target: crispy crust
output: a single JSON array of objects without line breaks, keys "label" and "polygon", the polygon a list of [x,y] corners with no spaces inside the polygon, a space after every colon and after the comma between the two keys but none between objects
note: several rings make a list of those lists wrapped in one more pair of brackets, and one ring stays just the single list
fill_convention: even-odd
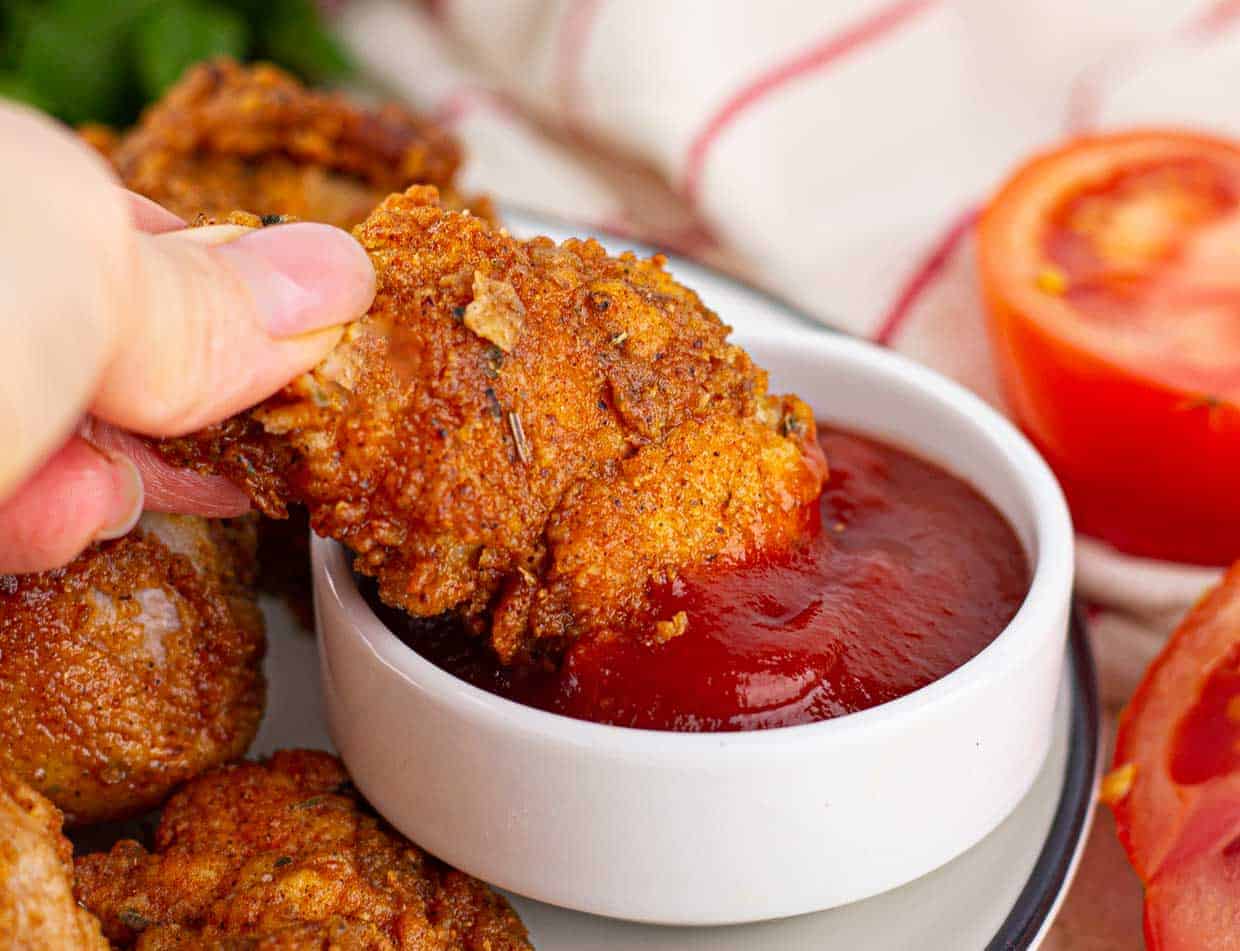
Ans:
[{"label": "crispy crust", "polygon": [[[791,543],[825,475],[810,412],[798,399],[767,396],[765,373],[727,339],[729,328],[663,269],[663,259],[612,258],[594,241],[519,241],[481,220],[438,207],[434,189],[416,187],[388,198],[355,232],[377,268],[378,292],[371,310],[324,362],[248,415],[162,446],[171,461],[227,475],[243,485],[266,513],[279,516],[289,500],[306,503],[317,532],[341,540],[356,552],[355,568],[378,578],[383,600],[420,617],[458,610],[478,628],[489,628],[496,651],[505,661],[553,652],[575,636],[626,630],[643,611],[647,584],[693,564],[741,559],[758,550]],[[649,530],[621,570],[576,557],[580,542],[552,529],[573,523],[597,539],[631,532],[632,519]],[[660,520],[675,513],[686,533],[662,531]]]},{"label": "crispy crust", "polygon": [[[361,220],[385,195],[414,183],[434,184],[459,205],[452,183],[462,157],[455,139],[440,127],[394,104],[367,110],[342,95],[309,91],[281,69],[265,64],[244,67],[223,58],[194,67],[162,99],[146,111],[136,127],[117,139],[96,127],[84,130],[87,139],[110,159],[127,187],[156,201],[190,221],[200,213],[218,217],[240,207],[261,215],[286,215],[349,227]],[[474,201],[475,210],[489,214],[489,205]]]},{"label": "crispy crust", "polygon": [[263,713],[263,623],[253,596],[254,536],[252,520],[225,522],[148,513],[130,536],[90,548],[64,568],[39,574],[0,577],[0,766],[9,766],[63,809],[71,826],[136,815],[158,805],[174,786],[208,768],[245,753]]},{"label": "crispy crust", "polygon": [[102,935],[98,920],[75,904],[72,889],[72,848],[61,832],[62,816],[57,808],[8,771],[0,770],[0,945],[10,951],[42,951],[53,948],[68,951],[107,951],[109,946]]},{"label": "crispy crust", "polygon": [[444,865],[411,844],[365,807],[337,759],[319,751],[284,751],[265,762],[228,765],[188,784],[167,803],[151,853],[134,841],[121,841],[108,853],[81,857],[77,864],[77,899],[103,921],[106,936],[124,948],[136,940],[143,951],[169,951],[174,948],[243,949],[371,948],[416,951],[518,951],[530,948],[523,925],[506,901],[482,883]]}]

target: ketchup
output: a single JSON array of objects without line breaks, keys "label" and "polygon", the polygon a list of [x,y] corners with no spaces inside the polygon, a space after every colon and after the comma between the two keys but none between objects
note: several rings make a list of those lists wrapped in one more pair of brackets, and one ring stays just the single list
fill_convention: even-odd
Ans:
[{"label": "ketchup", "polygon": [[440,667],[481,688],[531,706],[585,720],[648,729],[688,731],[735,731],[802,724],[861,710],[907,694],[960,666],[992,641],[1015,614],[1028,588],[1028,563],[1012,529],[994,507],[960,479],[901,450],[855,434],[821,428],[819,437],[831,470],[809,535],[798,549],[733,567],[688,575],[653,590],[656,619],[671,619],[683,610],[688,620],[684,632],[662,643],[636,637],[577,640],[557,671],[501,667],[490,657],[482,640],[465,637],[450,621],[395,621],[410,646]]}]

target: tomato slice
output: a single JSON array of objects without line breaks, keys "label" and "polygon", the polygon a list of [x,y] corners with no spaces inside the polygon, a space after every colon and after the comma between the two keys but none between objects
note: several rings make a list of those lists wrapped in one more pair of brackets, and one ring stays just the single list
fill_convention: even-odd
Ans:
[{"label": "tomato slice", "polygon": [[1144,677],[1120,720],[1113,770],[1104,782],[1102,796],[1113,808],[1120,836],[1131,862],[1146,886],[1146,935],[1149,948],[1162,951],[1240,949],[1240,563],[1236,563],[1222,582],[1189,613]]},{"label": "tomato slice", "polygon": [[997,193],[979,224],[979,266],[997,366],[1012,411],[1060,477],[1079,529],[1135,555],[1206,564],[1226,564],[1240,556],[1240,317],[1240,143],[1173,131],[1145,131],[1076,140],[1027,164]]}]

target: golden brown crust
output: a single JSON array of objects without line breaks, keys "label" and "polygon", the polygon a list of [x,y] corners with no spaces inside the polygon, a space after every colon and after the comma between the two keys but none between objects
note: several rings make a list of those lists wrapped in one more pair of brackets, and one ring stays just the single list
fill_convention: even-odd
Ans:
[{"label": "golden brown crust", "polygon": [[[242,484],[267,514],[280,515],[288,499],[306,503],[317,532],[343,541],[357,553],[356,569],[378,577],[382,599],[421,617],[455,609],[483,627],[493,619],[493,643],[504,660],[554,650],[567,638],[625,627],[651,579],[724,553],[788,542],[787,527],[816,496],[824,473],[809,412],[798,400],[767,396],[765,373],[727,339],[729,328],[663,269],[663,259],[612,258],[594,241],[520,241],[476,218],[440,209],[433,189],[416,187],[388,198],[355,232],[376,266],[379,288],[373,307],[323,363],[244,418],[164,445],[170,460],[225,474]],[[616,534],[655,500],[668,512],[695,495],[678,470],[707,451],[721,453],[710,507],[688,516],[711,523],[689,541],[641,545],[607,590],[588,595],[595,567],[561,553],[575,550],[548,535],[549,526],[572,521],[571,506],[602,498],[627,478],[636,496],[608,515],[576,518],[592,532]],[[652,458],[643,477],[626,461],[675,442],[683,455],[672,465]],[[779,464],[746,468],[743,460],[770,449]]]},{"label": "golden brown crust", "polygon": [[348,227],[361,220],[385,195],[416,182],[437,185],[458,202],[451,185],[462,156],[455,140],[437,125],[393,104],[369,110],[338,94],[309,91],[279,68],[264,64],[243,67],[223,59],[194,66],[162,99],[146,111],[136,127],[114,141],[96,128],[87,130],[88,140],[108,156],[126,185],[189,220],[202,213],[218,217],[240,207],[261,215],[281,214]]},{"label": "golden brown crust", "polygon": [[[287,74],[270,65],[239,66],[225,59],[193,67],[165,97],[149,109],[135,128],[121,135],[98,125],[82,127],[79,134],[111,162],[127,186],[159,202],[191,222],[216,219],[258,227],[277,215],[350,227],[362,220],[387,194],[419,181],[437,185],[448,204],[490,218],[494,214],[486,198],[463,199],[452,186],[460,161],[460,149],[450,133],[394,104],[369,110],[339,95],[308,91]],[[260,528],[265,588],[282,596],[304,622],[310,613],[305,517],[300,532],[264,523]],[[233,459],[234,465],[266,474],[276,484],[287,462],[275,446],[253,459]],[[282,495],[275,486],[263,491],[271,507],[279,508]],[[236,434],[226,429],[221,452],[238,443]],[[246,216],[230,214],[241,207],[257,213]]]},{"label": "golden brown crust", "polygon": [[75,904],[72,887],[72,848],[61,832],[62,816],[57,808],[9,772],[0,769],[0,946],[11,951],[45,951],[53,948],[68,951],[105,951],[109,947],[101,932],[98,920]]},{"label": "golden brown crust", "polygon": [[77,128],[78,135],[90,146],[109,161],[119,141],[120,137],[116,131],[104,125],[96,123],[89,123]]},{"label": "golden brown crust", "polygon": [[226,522],[148,513],[129,537],[91,547],[63,569],[25,576],[0,576],[0,764],[13,769],[62,808],[72,826],[139,814],[159,804],[173,787],[208,768],[243,754],[257,729],[263,710],[263,624],[254,599],[254,533],[251,519]]},{"label": "golden brown crust", "polygon": [[[650,444],[617,465],[607,479],[578,483],[549,519],[546,531],[549,569],[531,598],[529,624],[536,631],[641,627],[652,638],[669,637],[667,623],[683,633],[683,620],[650,617],[645,584],[634,585],[634,577],[657,583],[671,581],[682,567],[739,564],[756,552],[784,549],[803,536],[811,513],[808,505],[821,489],[821,473],[806,463],[804,447],[756,419],[718,416],[699,424],[677,426],[663,441]],[[501,638],[509,603],[501,601],[494,613],[495,638]],[[803,413],[811,433],[814,423],[800,401],[788,412]]]},{"label": "golden brown crust", "polygon": [[189,783],[167,803],[151,853],[132,840],[118,843],[110,853],[80,857],[77,866],[77,900],[101,918],[107,937],[125,947],[140,936],[139,948],[149,951],[178,948],[253,949],[383,948],[410,951],[513,951],[530,948],[523,925],[506,901],[482,883],[444,865],[411,844],[364,807],[338,760],[319,751],[284,751],[265,762],[229,765]]}]

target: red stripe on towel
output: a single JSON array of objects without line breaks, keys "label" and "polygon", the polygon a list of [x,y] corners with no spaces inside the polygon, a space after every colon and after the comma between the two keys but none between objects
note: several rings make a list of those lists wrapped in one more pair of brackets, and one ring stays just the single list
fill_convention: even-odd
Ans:
[{"label": "red stripe on towel", "polygon": [[692,141],[687,152],[682,183],[683,191],[690,202],[696,203],[702,173],[708,153],[723,131],[741,115],[776,91],[808,73],[827,67],[886,35],[892,30],[934,4],[935,0],[901,0],[880,10],[871,16],[827,37],[811,48],[757,76],[734,93],[705,124]]},{"label": "red stripe on towel", "polygon": [[565,125],[574,130],[578,124],[582,104],[582,70],[588,43],[602,5],[601,0],[577,0],[569,8],[561,24],[557,40],[557,51],[555,73],[559,101]]},{"label": "red stripe on towel", "polygon": [[900,293],[880,324],[873,337],[874,342],[884,345],[891,343],[915,305],[925,292],[936,283],[962,240],[969,232],[979,214],[978,209],[970,209],[953,221],[950,227],[935,243],[906,281]]},{"label": "red stripe on towel", "polygon": [[1240,0],[1219,0],[1189,25],[1187,32],[1193,37],[1199,39],[1207,39],[1233,26],[1240,18]]},{"label": "red stripe on towel", "polygon": [[466,116],[477,111],[485,111],[500,117],[510,117],[519,111],[511,102],[502,95],[492,90],[476,86],[462,86],[443,98],[432,111],[431,118],[433,122],[446,127],[451,127],[457,124]]}]

